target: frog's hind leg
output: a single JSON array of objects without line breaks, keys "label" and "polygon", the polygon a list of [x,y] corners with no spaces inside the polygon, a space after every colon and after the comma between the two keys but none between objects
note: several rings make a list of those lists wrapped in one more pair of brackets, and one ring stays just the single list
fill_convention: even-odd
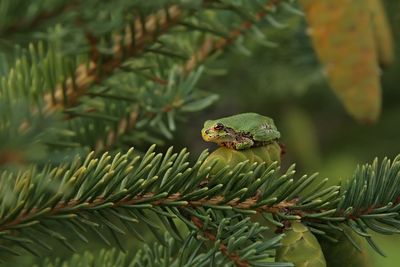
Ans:
[{"label": "frog's hind leg", "polygon": [[238,140],[236,140],[235,145],[235,149],[237,150],[241,150],[250,148],[254,145],[254,141],[252,139],[244,137],[245,138],[241,138]]},{"label": "frog's hind leg", "polygon": [[264,125],[254,132],[253,136],[254,140],[259,141],[269,141],[273,140],[281,138],[280,137],[280,133],[276,128],[275,126],[271,125]]}]

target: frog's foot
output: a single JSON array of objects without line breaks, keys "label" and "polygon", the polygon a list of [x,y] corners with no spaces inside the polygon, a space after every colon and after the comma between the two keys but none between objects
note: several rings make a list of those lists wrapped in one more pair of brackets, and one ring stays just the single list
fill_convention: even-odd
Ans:
[{"label": "frog's foot", "polygon": [[236,141],[235,144],[235,148],[236,150],[240,150],[247,149],[253,147],[254,143],[254,141],[252,139],[248,138],[241,138],[241,139]]}]

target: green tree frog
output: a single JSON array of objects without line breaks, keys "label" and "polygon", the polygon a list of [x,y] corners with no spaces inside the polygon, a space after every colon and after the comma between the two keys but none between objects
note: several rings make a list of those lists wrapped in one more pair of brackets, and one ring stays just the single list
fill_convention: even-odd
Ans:
[{"label": "green tree frog", "polygon": [[214,169],[215,172],[227,165],[233,166],[248,159],[251,163],[255,162],[259,163],[264,162],[268,165],[275,161],[280,162],[281,153],[282,153],[281,147],[278,141],[280,134],[271,118],[254,113],[244,113],[215,120],[209,120],[204,123],[204,127],[201,131],[202,136],[205,141],[217,143],[220,147],[211,153],[206,160],[203,166],[207,166],[211,160],[218,159],[217,165]]},{"label": "green tree frog", "polygon": [[221,146],[223,146],[237,150],[241,150],[255,147],[264,146],[275,141],[280,138],[280,134],[271,118],[254,113],[245,113],[215,120],[209,120],[204,123],[204,126],[201,132],[204,140],[214,142]]}]

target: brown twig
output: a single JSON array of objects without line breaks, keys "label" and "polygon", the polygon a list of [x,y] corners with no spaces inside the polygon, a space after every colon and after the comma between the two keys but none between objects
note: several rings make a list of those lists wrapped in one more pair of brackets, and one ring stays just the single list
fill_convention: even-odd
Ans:
[{"label": "brown twig", "polygon": [[[250,266],[248,262],[244,260],[242,260],[238,254],[229,252],[227,247],[225,244],[221,243],[219,246],[220,251],[233,262],[234,262],[236,266],[241,267],[248,267]],[[200,219],[194,216],[191,216],[191,219],[195,226],[201,230],[206,238],[213,242],[217,241],[215,234],[210,231],[203,229],[204,226]]]},{"label": "brown twig", "polygon": [[[309,218],[303,217],[307,214],[311,214],[323,212],[326,210],[313,210],[295,209],[294,206],[298,205],[300,200],[297,198],[287,201],[285,200],[272,205],[265,205],[254,207],[260,200],[260,193],[241,201],[238,197],[224,204],[224,196],[220,195],[210,198],[205,198],[194,201],[182,201],[182,194],[176,193],[156,200],[152,200],[156,193],[149,193],[141,194],[131,197],[129,196],[118,201],[111,203],[113,205],[107,207],[117,208],[123,206],[141,204],[146,203],[155,206],[161,206],[164,204],[170,206],[170,203],[179,201],[180,205],[174,205],[175,207],[188,208],[196,208],[214,205],[218,205],[221,203],[226,206],[230,206],[231,208],[256,211],[258,213],[283,214],[298,215],[302,220],[313,221],[317,221],[317,218]],[[78,202],[77,200],[63,201],[58,202],[54,207],[50,208],[45,212],[36,208],[21,211],[20,214],[10,221],[5,221],[0,227],[0,231],[11,230],[18,224],[29,222],[33,218],[37,219],[38,215],[45,216],[57,215],[71,210],[77,205],[85,204],[84,209],[86,211],[91,208],[94,208],[102,205],[108,203],[104,197],[98,197],[88,202]],[[335,216],[342,217],[346,219],[355,220],[361,216],[373,213],[375,208],[379,208],[382,206],[373,206],[375,207],[361,208],[352,212],[344,217],[343,210],[338,210]],[[400,195],[394,203],[397,206],[400,202]],[[79,211],[74,209],[75,213]]]},{"label": "brown twig", "polygon": [[1,165],[14,164],[22,164],[26,163],[26,159],[24,154],[21,151],[13,149],[2,149],[4,150],[0,150],[0,167]]},{"label": "brown twig", "polygon": [[[75,72],[74,82],[71,77],[67,79],[65,83],[65,89],[62,85],[58,85],[54,93],[50,93],[45,96],[45,111],[50,113],[56,110],[61,110],[66,107],[70,107],[77,104],[80,96],[84,95],[92,84],[103,79],[109,75],[123,63],[123,57],[132,57],[140,53],[159,36],[169,30],[170,28],[178,23],[182,16],[182,10],[177,6],[172,6],[165,10],[160,10],[157,14],[149,15],[144,26],[139,18],[135,21],[133,30],[127,28],[123,38],[119,35],[114,36],[115,43],[113,56],[106,59],[102,62],[102,71],[98,72],[98,62],[91,61],[87,64],[82,64],[78,66]],[[91,42],[91,47],[95,46],[95,43]],[[132,36],[132,31],[135,31],[135,36]],[[66,96],[66,101],[64,101],[64,93]]]},{"label": "brown twig", "polygon": [[198,51],[194,54],[191,57],[186,63],[183,69],[185,73],[191,72],[194,68],[203,62],[209,57],[217,52],[222,50],[226,47],[234,42],[240,36],[254,25],[254,22],[258,22],[268,15],[267,9],[271,8],[279,4],[283,0],[275,0],[269,2],[264,10],[261,11],[256,14],[253,21],[246,21],[241,24],[237,29],[233,29],[230,33],[228,37],[224,38],[211,36],[212,37],[206,37],[203,43],[200,47]]},{"label": "brown twig", "polygon": [[98,61],[100,57],[100,53],[97,48],[98,38],[89,32],[85,32],[85,36],[87,40],[90,47],[90,60],[93,62],[98,62]]},{"label": "brown twig", "polygon": [[117,127],[112,129],[106,134],[106,138],[99,138],[96,142],[94,149],[95,153],[96,152],[107,150],[113,147],[117,141],[119,137],[125,134],[136,126],[136,124],[139,114],[139,110],[138,106],[134,106],[127,116],[122,117],[119,121],[116,126]]},{"label": "brown twig", "polygon": [[[163,10],[156,15],[152,15],[147,18],[144,32],[142,23],[139,18],[134,24],[135,32],[134,41],[130,29],[127,29],[124,39],[123,45],[121,45],[121,36],[115,36],[116,44],[114,47],[114,56],[102,63],[104,67],[102,71],[102,76],[106,76],[112,72],[122,64],[122,56],[125,51],[126,57],[131,57],[143,51],[147,45],[153,41],[155,37],[161,35],[173,26],[178,24],[182,16],[182,10],[177,6],[171,6],[167,12]],[[67,107],[76,105],[79,97],[85,94],[88,87],[97,81],[101,80],[102,78],[97,70],[97,62],[91,60],[88,68],[86,63],[78,66],[75,75],[75,84],[70,77],[66,82],[66,88],[58,86],[55,93],[50,95],[45,96],[46,107],[45,110],[58,110],[64,108],[63,94],[63,90],[66,90],[67,100]],[[237,29],[232,30],[228,38],[222,38],[208,37],[200,48],[187,62],[183,68],[184,73],[188,73],[207,58],[216,52],[221,50],[233,42],[256,22],[262,20],[268,13],[265,9],[255,15],[254,21],[246,21]],[[275,6],[283,0],[276,0],[268,3],[267,8]],[[157,77],[153,77],[153,81],[164,85],[166,81]],[[92,49],[96,43],[90,42]]]},{"label": "brown twig", "polygon": [[[246,209],[252,209],[260,213],[264,212],[273,213],[280,213],[278,212],[286,213],[288,209],[294,205],[296,205],[298,200],[280,202],[271,206],[266,205],[256,208],[257,209],[252,208],[258,201],[259,196],[255,196],[239,202],[239,199],[234,199],[224,204],[233,207],[231,208]],[[151,199],[156,195],[153,193],[147,193],[145,194],[123,199],[113,203],[112,207],[117,207],[129,205],[134,205],[138,203],[148,203],[155,206],[159,206],[171,202],[181,201],[182,194],[178,193],[173,194],[167,197],[151,201]],[[13,220],[0,226],[0,231],[6,230],[11,227],[27,221],[31,218],[36,216],[39,211],[36,207],[32,209],[23,211]],[[224,201],[224,196],[216,196],[212,198],[205,198],[194,201],[186,201],[182,202],[181,207],[193,207],[191,208],[202,207],[208,205],[217,205]],[[51,209],[42,215],[54,215],[65,212],[63,210],[70,210],[78,204],[83,204],[78,202],[75,200],[71,200],[67,202],[61,201]],[[106,203],[106,201],[103,197],[99,197],[89,202],[85,202],[85,209],[98,206]],[[145,200],[149,198],[149,202]]]},{"label": "brown twig", "polygon": [[77,7],[79,1],[72,0],[74,1],[67,1],[63,4],[50,11],[47,11],[40,13],[33,18],[28,20],[20,19],[16,21],[12,24],[5,28],[0,31],[0,36],[5,36],[19,32],[28,31],[37,27],[43,22],[47,20],[57,16],[63,13],[71,10]]}]

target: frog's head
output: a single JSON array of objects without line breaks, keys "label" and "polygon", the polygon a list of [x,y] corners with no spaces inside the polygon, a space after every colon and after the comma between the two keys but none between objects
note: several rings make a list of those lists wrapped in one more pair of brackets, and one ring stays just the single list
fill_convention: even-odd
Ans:
[{"label": "frog's head", "polygon": [[233,142],[235,139],[235,135],[230,128],[226,126],[223,122],[216,120],[209,120],[204,123],[204,126],[201,132],[202,136],[204,140],[210,142],[214,142],[218,144],[226,142]]}]

